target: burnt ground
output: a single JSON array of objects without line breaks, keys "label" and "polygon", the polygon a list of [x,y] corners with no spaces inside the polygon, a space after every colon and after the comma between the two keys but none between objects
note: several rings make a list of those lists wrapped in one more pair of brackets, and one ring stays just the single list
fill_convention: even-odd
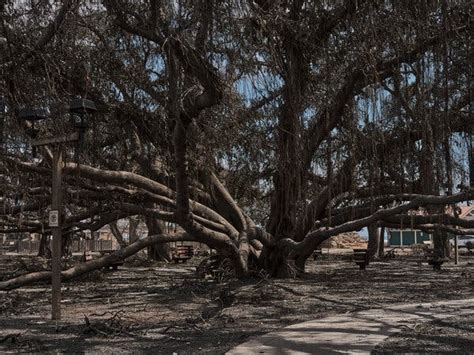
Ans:
[{"label": "burnt ground", "polygon": [[[78,352],[178,354],[220,354],[256,335],[273,331],[291,324],[338,314],[391,305],[474,297],[474,255],[462,256],[460,265],[445,264],[442,272],[434,272],[428,265],[406,257],[399,257],[382,262],[371,263],[367,270],[362,271],[345,256],[323,255],[319,261],[309,261],[306,275],[302,278],[287,280],[274,280],[263,276],[245,281],[224,278],[204,279],[196,277],[194,267],[200,260],[192,260],[185,264],[155,264],[143,267],[123,267],[115,272],[97,273],[63,284],[62,321],[57,323],[50,321],[49,285],[37,285],[7,292],[0,292],[0,352]],[[414,341],[419,341],[422,350],[424,338],[442,326],[426,324],[417,326],[416,334],[410,329],[380,345],[379,353],[413,348]],[[472,319],[465,321],[467,325],[455,328],[445,324],[446,332],[468,340],[472,336]],[[15,263],[0,255],[7,273],[17,268]],[[431,348],[434,352],[437,345],[431,342]],[[444,350],[442,341],[439,350]]]},{"label": "burnt ground", "polygon": [[401,332],[390,337],[385,341],[377,346],[372,353],[373,355],[384,354],[402,353],[447,354],[474,354],[474,314],[469,316],[453,317],[446,319],[429,322],[416,323],[406,328]]}]

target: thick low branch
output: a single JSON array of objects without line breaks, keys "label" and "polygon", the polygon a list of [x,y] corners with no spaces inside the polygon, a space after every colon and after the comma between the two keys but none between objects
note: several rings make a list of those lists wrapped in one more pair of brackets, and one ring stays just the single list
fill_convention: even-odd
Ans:
[{"label": "thick low branch", "polygon": [[[163,235],[163,234],[151,236],[138,240],[134,243],[109,255],[84,263],[75,266],[62,272],[62,280],[65,281],[81,275],[107,266],[120,261],[135,254],[142,249],[157,243],[163,243],[179,241],[195,241],[195,238],[186,233],[179,235]],[[41,271],[22,275],[12,279],[0,282],[0,290],[6,291],[33,284],[38,282],[51,280],[51,271]]]},{"label": "thick low branch", "polygon": [[378,210],[370,216],[351,221],[335,227],[329,228],[322,228],[308,233],[303,241],[298,243],[290,239],[284,239],[280,241],[281,244],[296,250],[305,250],[305,253],[311,253],[315,246],[332,236],[343,233],[361,229],[369,225],[394,215],[400,214],[412,210],[416,210],[421,207],[429,205],[446,205],[474,199],[474,189],[470,189],[465,192],[449,196],[435,196],[431,195],[421,196],[405,204],[390,208]]},{"label": "thick low branch", "polygon": [[409,226],[416,226],[414,227],[430,224],[436,224],[448,226],[454,226],[464,228],[474,228],[474,220],[469,220],[460,218],[445,214],[436,214],[432,215],[413,215],[415,216],[407,215],[396,215],[387,217],[383,219],[383,221],[394,224]]}]

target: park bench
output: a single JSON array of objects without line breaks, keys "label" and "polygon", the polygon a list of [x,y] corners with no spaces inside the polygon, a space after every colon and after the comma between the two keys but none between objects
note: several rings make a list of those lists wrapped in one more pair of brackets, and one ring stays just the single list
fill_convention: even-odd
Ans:
[{"label": "park bench", "polygon": [[89,252],[84,251],[84,252],[82,256],[82,260],[80,261],[84,262],[87,262],[92,260],[93,258],[91,253]]},{"label": "park bench", "polygon": [[[121,261],[117,261],[106,266],[104,266],[104,269],[107,269],[118,270],[118,266],[122,266],[124,264],[123,260],[119,260]],[[101,256],[104,256],[109,255],[115,252],[117,250],[112,250],[112,249],[110,250],[101,250],[100,252]]]},{"label": "park bench", "polygon": [[0,246],[0,255],[5,254],[7,253],[8,249],[4,246]]},{"label": "park bench", "polygon": [[15,252],[17,249],[16,245],[1,245],[0,248],[0,255],[3,254],[5,254],[9,252]]},{"label": "park bench", "polygon": [[367,253],[367,249],[353,249],[354,254],[353,255],[353,261],[359,266],[360,270],[365,270],[366,266],[367,264],[368,266]]},{"label": "park bench", "polygon": [[193,246],[189,245],[176,245],[173,250],[172,257],[173,261],[177,263],[181,262],[185,262],[195,255],[194,254]]},{"label": "park bench", "polygon": [[315,249],[313,253],[313,259],[315,260],[321,256],[322,256],[322,251],[319,247],[318,249]]}]

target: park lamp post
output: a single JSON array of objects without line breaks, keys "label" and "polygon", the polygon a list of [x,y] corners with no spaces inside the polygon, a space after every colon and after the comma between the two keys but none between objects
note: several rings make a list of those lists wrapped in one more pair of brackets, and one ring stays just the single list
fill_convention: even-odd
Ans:
[{"label": "park lamp post", "polygon": [[[93,101],[80,98],[76,98],[71,101],[69,108],[73,122],[73,127],[79,131],[70,134],[58,136],[35,139],[32,142],[33,147],[49,145],[53,147],[52,174],[52,200],[51,209],[49,213],[49,226],[52,230],[52,265],[51,269],[52,275],[52,320],[61,320],[61,310],[60,306],[61,296],[61,249],[62,227],[62,212],[63,214],[61,183],[62,181],[62,144],[70,142],[80,142],[87,127],[86,115],[97,111],[96,107]],[[20,109],[19,116],[20,118],[31,122],[32,128],[32,136],[36,138],[37,133],[34,129],[34,123],[47,118],[47,113],[45,109],[31,108]]]}]

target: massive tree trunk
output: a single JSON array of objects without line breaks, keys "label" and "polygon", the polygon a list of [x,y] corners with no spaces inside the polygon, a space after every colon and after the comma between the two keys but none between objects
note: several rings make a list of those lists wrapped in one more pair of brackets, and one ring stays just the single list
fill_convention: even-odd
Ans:
[{"label": "massive tree trunk", "polygon": [[[284,238],[294,238],[297,230],[296,226],[298,207],[298,202],[301,201],[303,177],[302,169],[303,163],[302,158],[303,154],[301,139],[302,130],[300,119],[304,97],[307,85],[308,64],[303,50],[292,32],[283,26],[282,31],[283,46],[282,50],[284,63],[282,74],[284,81],[282,92],[283,102],[281,108],[277,134],[277,157],[278,161],[277,170],[274,176],[274,190],[271,205],[270,217],[267,227],[268,232],[273,235],[276,242]],[[293,273],[293,267],[287,259],[289,252],[276,246],[262,253],[261,258],[265,258],[263,265],[272,275],[285,277]],[[290,18],[297,22],[300,16],[302,2],[297,1],[291,6]]]},{"label": "massive tree trunk", "polygon": [[259,261],[260,266],[265,270],[272,276],[278,278],[284,278],[293,277],[297,274],[298,270],[294,260],[288,258],[289,252],[287,248],[276,246],[268,246],[263,248]]}]

